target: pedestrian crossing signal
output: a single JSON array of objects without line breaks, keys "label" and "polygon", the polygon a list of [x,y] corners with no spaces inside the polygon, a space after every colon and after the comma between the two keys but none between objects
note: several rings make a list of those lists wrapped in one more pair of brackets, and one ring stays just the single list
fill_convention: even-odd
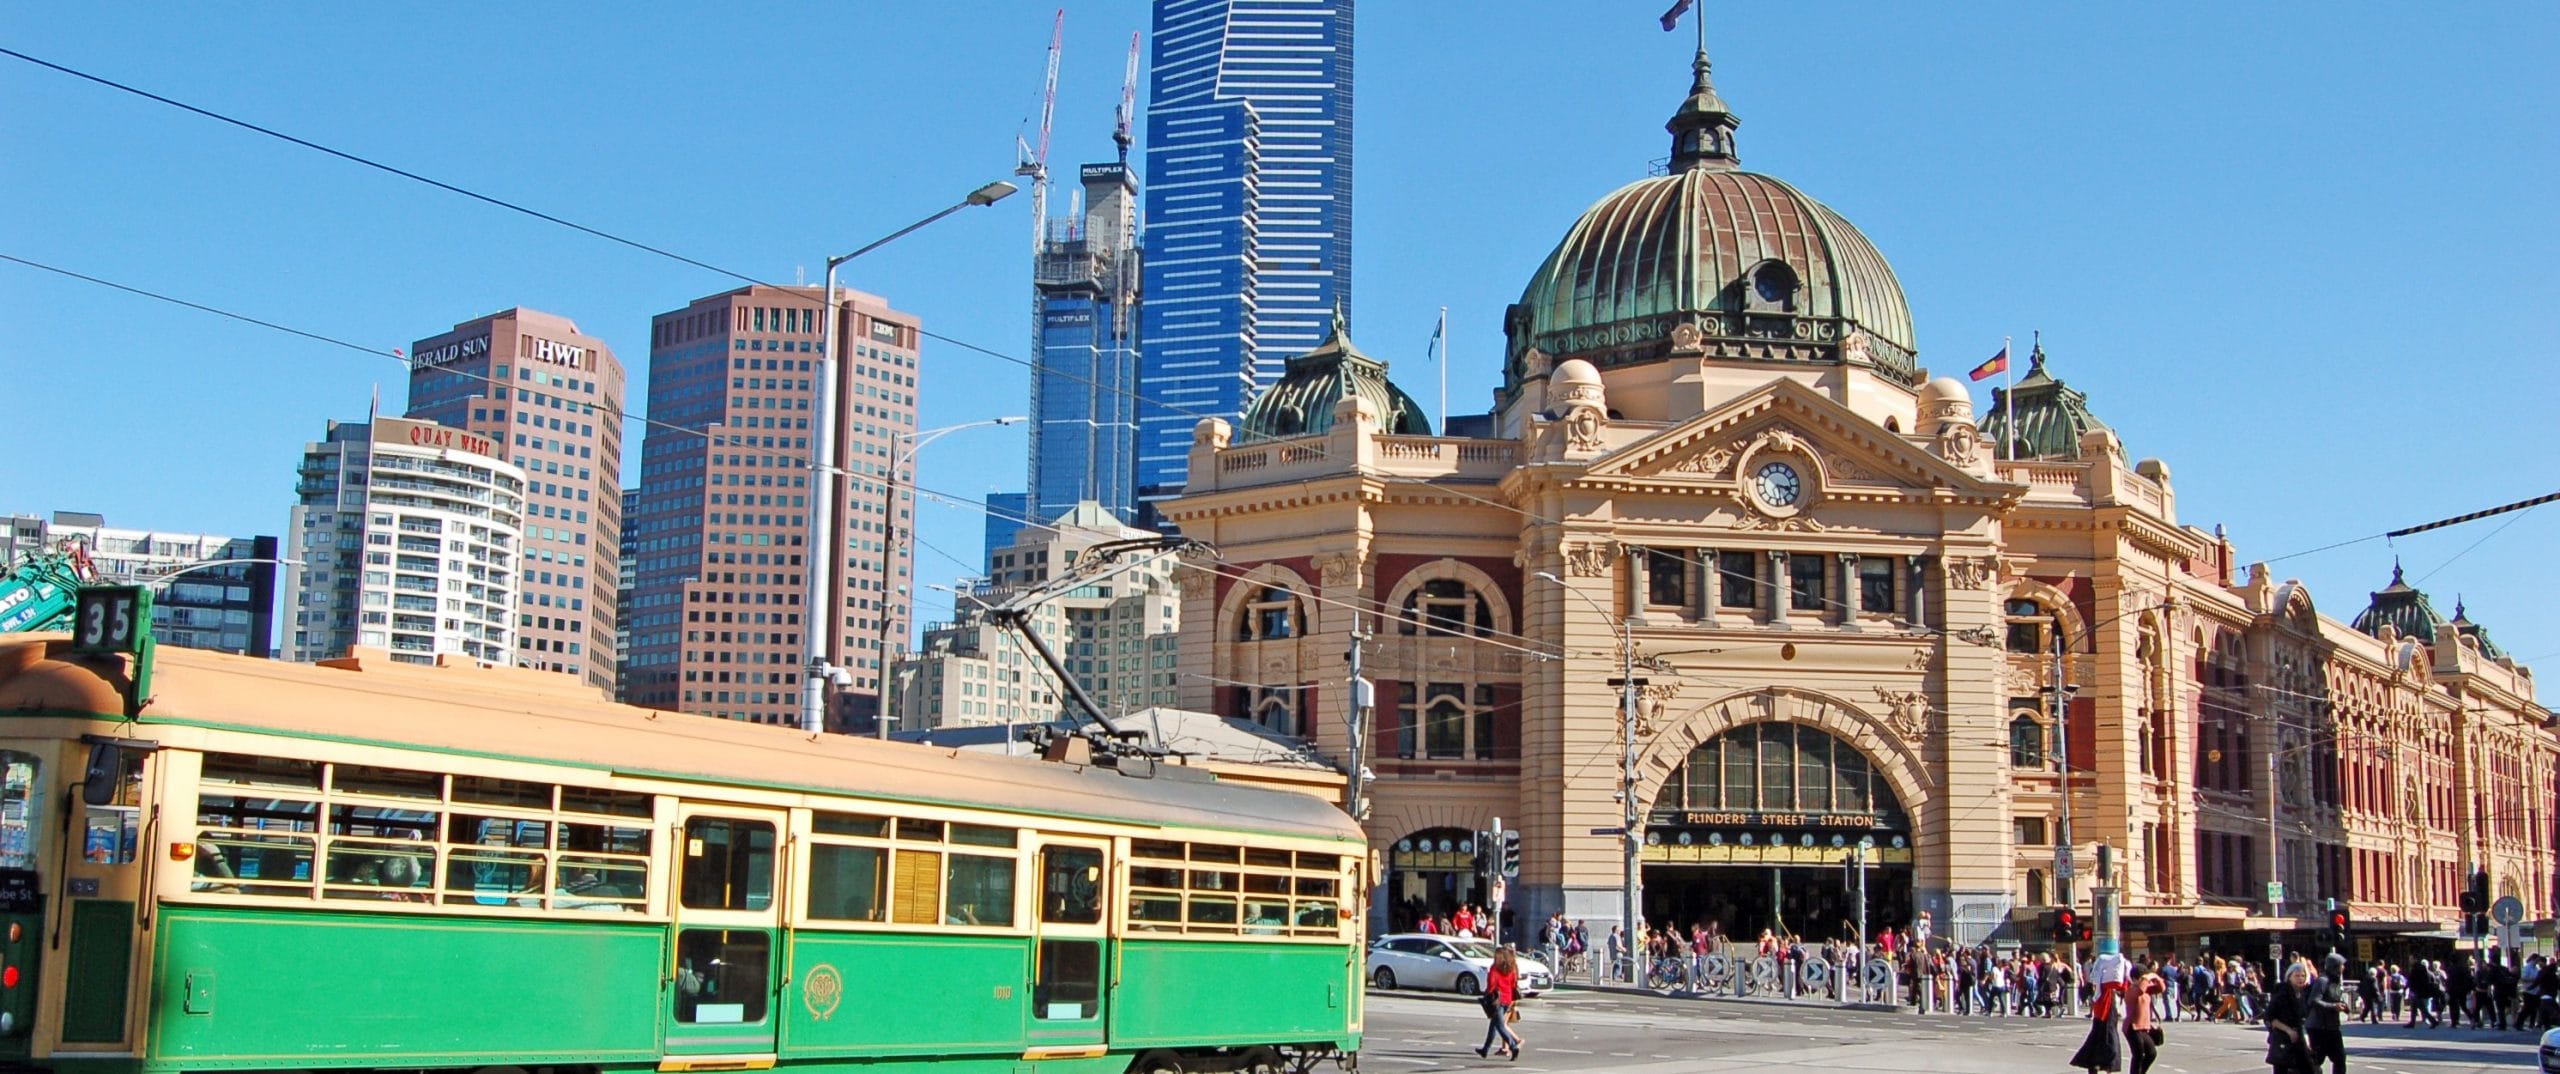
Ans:
[{"label": "pedestrian crossing signal", "polygon": [[2349,946],[2351,933],[2351,917],[2349,911],[2342,905],[2330,910],[2328,917],[2329,939],[2333,947],[2342,949]]}]

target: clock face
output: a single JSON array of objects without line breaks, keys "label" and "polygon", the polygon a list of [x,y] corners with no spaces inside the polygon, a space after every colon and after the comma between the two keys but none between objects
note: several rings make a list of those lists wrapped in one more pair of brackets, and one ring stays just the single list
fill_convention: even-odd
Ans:
[{"label": "clock face", "polygon": [[1758,468],[1752,479],[1753,490],[1761,501],[1775,507],[1793,507],[1797,502],[1802,490],[1799,476],[1793,467],[1783,462],[1770,462]]}]

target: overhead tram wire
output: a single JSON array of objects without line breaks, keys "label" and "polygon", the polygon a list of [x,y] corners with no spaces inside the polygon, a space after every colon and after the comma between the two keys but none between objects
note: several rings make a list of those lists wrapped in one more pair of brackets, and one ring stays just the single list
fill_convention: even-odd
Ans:
[{"label": "overhead tram wire", "polygon": [[[756,286],[775,288],[794,302],[806,301],[816,309],[822,300],[805,298],[786,286],[508,200],[353,153],[1,46],[0,54],[353,163],[634,249],[669,259]],[[1134,391],[1062,370],[1050,369],[1046,373],[1195,419],[1224,416],[1143,396]],[[1536,523],[1561,524],[1559,520],[1541,517],[1514,505],[1476,495],[1423,478],[1389,476],[1388,483],[1424,485],[1476,503],[1509,511]],[[917,326],[919,335],[1028,369],[1038,369],[1034,362]],[[1311,458],[1329,458],[1321,446],[1310,446]]]}]

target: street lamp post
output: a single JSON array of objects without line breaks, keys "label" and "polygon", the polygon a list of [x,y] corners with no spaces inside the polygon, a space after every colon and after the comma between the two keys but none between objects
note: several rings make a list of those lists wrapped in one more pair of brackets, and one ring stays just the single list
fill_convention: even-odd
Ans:
[{"label": "street lamp post", "polygon": [[[836,273],[840,266],[967,207],[992,204],[1017,190],[1012,184],[998,180],[981,187],[955,203],[849,253],[826,259],[822,297],[822,331],[817,354],[815,383],[817,403],[810,454],[811,492],[807,549],[808,571],[803,616],[806,665],[801,725],[809,733],[823,732],[827,683],[844,673],[832,663],[835,613],[831,592],[833,562],[838,553],[833,536],[834,485],[839,473],[835,449],[837,380],[836,349],[837,320]],[[883,658],[877,678],[884,709],[888,668]]]},{"label": "street lamp post", "polygon": [[1605,616],[1614,619],[1621,644],[1622,674],[1620,678],[1622,751],[1619,796],[1622,808],[1622,917],[1631,959],[1642,943],[1640,932],[1641,882],[1639,866],[1641,828],[1636,795],[1638,690],[1641,684],[1635,677],[1635,648],[1631,620],[1617,615],[1551,572],[1540,571],[1533,576],[1549,582],[1584,600]]},{"label": "street lamp post", "polygon": [[893,433],[891,458],[884,484],[882,582],[877,613],[880,669],[878,709],[874,721],[875,737],[886,740],[893,717],[890,708],[890,680],[894,626],[889,604],[894,586],[895,557],[900,545],[900,530],[896,516],[898,487],[902,470],[924,446],[954,432],[983,427],[1009,425],[1027,421],[1025,416],[1008,416],[956,424],[909,434]]}]

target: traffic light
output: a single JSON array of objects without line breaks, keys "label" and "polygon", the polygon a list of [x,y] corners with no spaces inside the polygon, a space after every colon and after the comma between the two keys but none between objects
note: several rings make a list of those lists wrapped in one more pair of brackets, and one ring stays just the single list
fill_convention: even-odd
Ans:
[{"label": "traffic light", "polygon": [[1492,855],[1491,837],[1487,832],[1477,831],[1473,835],[1469,848],[1471,852],[1470,866],[1473,873],[1479,876],[1491,875]]},{"label": "traffic light", "polygon": [[2342,904],[2333,901],[2328,916],[2329,941],[2332,947],[2343,950],[2351,945],[2351,916],[2349,910]]},{"label": "traffic light", "polygon": [[2460,910],[2466,914],[2482,914],[2489,910],[2489,877],[2485,870],[2475,870],[2471,875],[2466,888],[2460,898]]},{"label": "traffic light", "polygon": [[2080,923],[2075,909],[2063,908],[2056,911],[2053,939],[2056,944],[2068,944],[2077,942],[2082,936],[2084,930]]},{"label": "traffic light", "polygon": [[1517,878],[1521,867],[1521,834],[1517,829],[1503,831],[1499,848],[1500,871],[1502,876],[1508,878]]}]

